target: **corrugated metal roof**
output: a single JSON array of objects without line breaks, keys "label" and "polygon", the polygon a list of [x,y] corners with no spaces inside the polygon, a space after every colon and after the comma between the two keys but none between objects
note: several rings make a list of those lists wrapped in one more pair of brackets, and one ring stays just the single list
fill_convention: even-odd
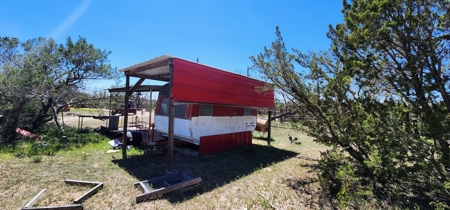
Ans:
[{"label": "corrugated metal roof", "polygon": [[174,101],[183,102],[221,104],[237,106],[250,107],[267,108],[272,109],[274,105],[273,101],[274,95],[273,90],[261,92],[257,91],[258,87],[264,87],[266,83],[255,79],[227,71],[208,66],[168,55],[163,55],[138,64],[118,70],[129,76],[169,82],[170,76],[171,65],[173,65],[172,97]]},{"label": "corrugated metal roof", "polygon": [[[169,56],[171,55],[164,54],[164,55],[156,57],[146,61],[130,66],[129,66],[125,68],[120,69],[119,71],[124,72],[128,71],[144,66],[154,63],[164,60],[168,59],[169,58],[174,58],[174,56]],[[169,73],[169,71],[164,68],[160,68],[162,69],[157,70],[157,73],[161,74],[162,73]]]},{"label": "corrugated metal roof", "polygon": [[137,77],[152,79],[166,81],[168,81],[170,70],[170,65],[173,57],[174,58],[182,60],[211,68],[212,68],[233,74],[239,75],[239,74],[222,69],[207,65],[194,62],[170,55],[165,54],[151,59],[134,65],[119,69],[120,72],[124,72],[125,74],[130,76]]}]

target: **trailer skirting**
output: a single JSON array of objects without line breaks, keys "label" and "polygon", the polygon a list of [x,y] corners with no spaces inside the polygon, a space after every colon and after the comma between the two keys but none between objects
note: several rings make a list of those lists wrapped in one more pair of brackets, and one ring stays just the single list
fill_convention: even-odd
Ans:
[{"label": "trailer skirting", "polygon": [[228,150],[245,146],[249,146],[252,145],[252,131],[243,131],[245,132],[240,132],[224,134],[209,136],[204,136],[200,138],[199,156],[210,154]]}]

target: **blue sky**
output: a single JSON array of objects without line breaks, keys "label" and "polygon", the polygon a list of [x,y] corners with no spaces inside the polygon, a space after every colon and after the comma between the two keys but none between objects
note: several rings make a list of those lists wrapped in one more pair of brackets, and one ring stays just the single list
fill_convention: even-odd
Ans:
[{"label": "blue sky", "polygon": [[[287,0],[283,1],[261,0],[197,0],[147,1],[91,0],[69,1],[51,0],[27,1],[23,0],[9,1],[3,0],[0,12],[0,36],[16,37],[23,41],[38,37],[52,37],[60,44],[69,36],[76,40],[79,36],[84,37],[97,48],[113,51],[109,58],[112,66],[120,69],[165,54],[194,61],[198,58],[200,63],[226,70],[244,74],[251,63],[249,56],[258,54],[275,39],[275,26],[279,26],[287,46],[296,48],[302,51],[316,51],[328,49],[330,42],[326,37],[329,24],[342,23],[341,0]],[[90,84],[93,89],[107,88],[112,85],[113,81],[98,81]],[[147,80],[144,84],[155,84]]]}]

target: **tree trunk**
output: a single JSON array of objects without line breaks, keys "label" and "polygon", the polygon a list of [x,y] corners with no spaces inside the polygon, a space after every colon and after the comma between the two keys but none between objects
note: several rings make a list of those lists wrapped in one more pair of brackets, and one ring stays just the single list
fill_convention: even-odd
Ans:
[{"label": "tree trunk", "polygon": [[31,130],[34,130],[38,128],[43,124],[52,120],[54,118],[51,118],[47,115],[48,111],[52,106],[53,101],[50,97],[47,101],[47,103],[42,102],[41,105],[42,105],[42,109],[41,109],[39,114],[34,120],[32,123],[32,127]]},{"label": "tree trunk", "polygon": [[58,118],[58,112],[56,108],[52,106],[53,116],[54,121],[57,126],[59,130],[63,131],[63,128],[61,124],[59,123]]}]

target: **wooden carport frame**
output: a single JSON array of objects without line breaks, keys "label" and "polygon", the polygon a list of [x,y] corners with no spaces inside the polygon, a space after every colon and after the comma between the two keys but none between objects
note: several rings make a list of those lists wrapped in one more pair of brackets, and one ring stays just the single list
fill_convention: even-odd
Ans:
[{"label": "wooden carport frame", "polygon": [[[174,108],[172,99],[171,94],[172,75],[173,69],[172,59],[168,57],[158,61],[149,64],[143,65],[139,65],[135,68],[130,67],[120,70],[125,73],[126,78],[125,91],[125,97],[124,101],[129,101],[129,97],[136,89],[140,87],[143,82],[147,79],[157,80],[162,81],[169,82],[169,89],[170,93],[169,102],[169,121],[168,140],[167,163],[168,171],[172,171],[173,152],[174,134]],[[151,69],[159,68],[169,66],[169,74],[166,73],[149,75],[142,73]],[[127,140],[126,142],[127,135],[123,135],[122,144],[123,142],[122,151],[122,157],[123,159],[127,158],[126,147],[127,149]],[[123,133],[126,134],[128,131],[128,117],[124,117]],[[130,76],[141,78],[131,88],[130,84]],[[129,112],[128,106],[124,106],[124,116],[128,116]]]},{"label": "wooden carport frame", "polygon": [[[174,56],[163,55],[141,63],[125,68],[118,70],[125,73],[126,78],[125,93],[125,97],[124,101],[128,101],[131,94],[136,91],[146,79],[148,79],[169,82],[169,94],[168,137],[167,164],[169,173],[172,169],[174,136],[174,113],[173,86]],[[271,112],[269,109],[268,139],[267,137],[268,145],[270,145],[271,133]],[[127,158],[126,149],[126,135],[123,135],[123,140],[122,155],[124,159]],[[128,117],[124,118],[123,132],[128,133]],[[135,77],[139,78],[135,85],[130,86],[130,77]],[[124,106],[124,115],[128,116],[129,111],[128,106]],[[273,109],[273,100],[271,106]]]},{"label": "wooden carport frame", "polygon": [[[127,94],[131,95],[134,92],[150,92],[150,107],[149,124],[149,128],[152,120],[151,115],[151,111],[153,106],[152,101],[152,94],[154,91],[158,91],[163,87],[160,85],[141,85],[132,90],[134,91],[133,92]],[[111,114],[112,94],[110,93],[117,93],[121,92],[122,93],[126,93],[130,91],[128,87],[128,89],[125,87],[120,87],[118,88],[112,88],[108,89],[109,94],[110,92],[109,111],[109,119],[111,119]],[[126,106],[127,106],[126,101],[124,101],[124,110]]]}]

